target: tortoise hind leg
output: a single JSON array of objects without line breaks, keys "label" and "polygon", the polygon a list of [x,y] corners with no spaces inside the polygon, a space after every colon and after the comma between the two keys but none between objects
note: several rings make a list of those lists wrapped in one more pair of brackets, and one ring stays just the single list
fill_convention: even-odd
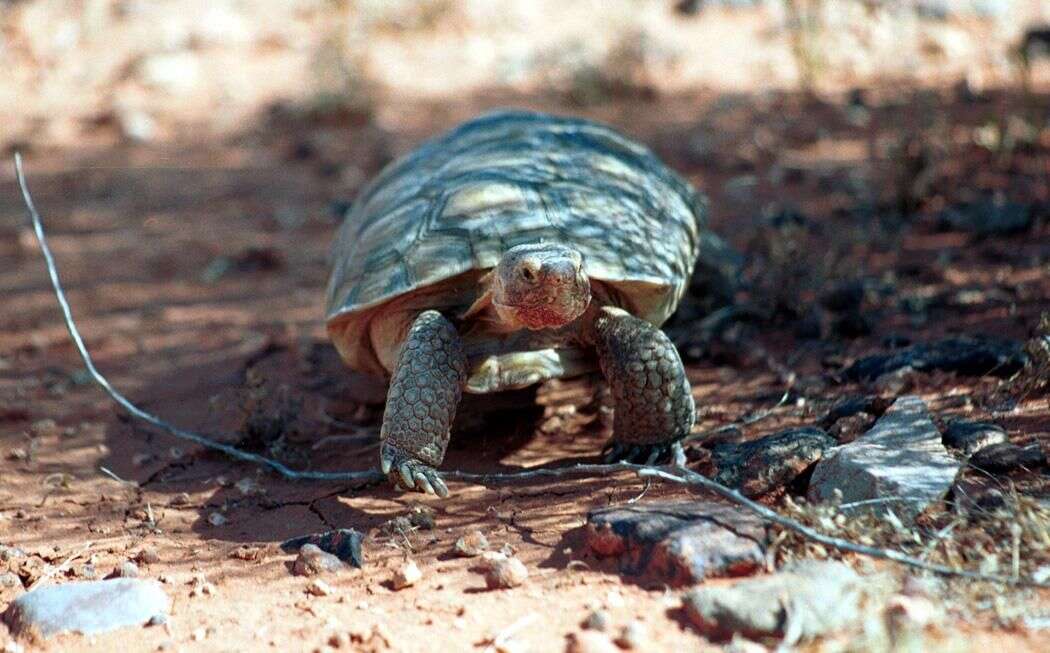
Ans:
[{"label": "tortoise hind leg", "polygon": [[628,461],[649,464],[667,459],[680,447],[676,444],[690,432],[695,420],[695,407],[690,385],[677,350],[664,333],[650,324],[619,309],[606,307],[601,310],[594,320],[593,337],[601,369],[610,387],[615,402],[613,437],[605,451],[606,462]]},{"label": "tortoise hind leg", "polygon": [[388,393],[382,428],[380,457],[382,471],[397,485],[446,497],[449,490],[436,471],[443,459],[449,440],[449,430],[467,378],[467,361],[460,337],[452,323],[436,311],[430,310],[422,313],[413,322],[400,352]]}]

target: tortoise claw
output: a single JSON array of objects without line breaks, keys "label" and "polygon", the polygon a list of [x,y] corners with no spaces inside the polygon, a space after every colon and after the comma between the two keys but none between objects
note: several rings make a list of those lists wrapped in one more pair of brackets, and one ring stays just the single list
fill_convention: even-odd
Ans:
[{"label": "tortoise claw", "polygon": [[648,444],[633,444],[614,441],[608,444],[603,451],[603,459],[605,463],[610,464],[621,462],[636,464],[652,465],[667,462],[678,457],[674,453],[681,448],[676,441]]},{"label": "tortoise claw", "polygon": [[409,456],[395,446],[384,443],[381,452],[381,469],[396,487],[434,495],[444,498],[449,495],[448,488],[435,469]]}]

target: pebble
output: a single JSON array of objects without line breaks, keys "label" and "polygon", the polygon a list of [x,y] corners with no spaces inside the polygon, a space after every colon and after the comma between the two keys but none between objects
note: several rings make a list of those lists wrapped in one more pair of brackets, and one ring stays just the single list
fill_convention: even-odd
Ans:
[{"label": "pebble", "polygon": [[589,630],[595,630],[604,632],[609,629],[611,619],[608,613],[602,610],[595,610],[589,614],[582,624],[582,627]]},{"label": "pebble", "polygon": [[517,587],[523,584],[528,577],[529,573],[527,568],[518,558],[501,553],[488,552],[483,555],[483,570],[488,589],[503,589]]},{"label": "pebble", "polygon": [[615,642],[620,648],[630,650],[635,650],[643,648],[647,640],[645,628],[642,623],[636,620],[632,620],[623,626]]},{"label": "pebble", "polygon": [[16,574],[7,570],[6,572],[0,573],[0,587],[9,588],[17,587],[21,589],[22,585],[20,577]]},{"label": "pebble", "polygon": [[337,556],[323,551],[314,544],[305,544],[299,549],[299,553],[293,564],[293,573],[302,576],[312,576],[318,574],[341,571],[347,567]]},{"label": "pebble", "polygon": [[331,586],[323,580],[314,578],[307,586],[307,592],[314,596],[327,596],[332,594],[333,590]]},{"label": "pebble", "polygon": [[290,552],[299,551],[304,545],[309,544],[317,547],[322,551],[333,555],[344,562],[354,567],[360,568],[365,564],[362,550],[363,534],[354,529],[337,529],[298,537],[287,540],[281,543],[281,549]]},{"label": "pebble", "polygon": [[144,564],[154,564],[160,562],[160,557],[154,548],[146,547],[139,551],[134,558],[137,563]]},{"label": "pebble", "polygon": [[459,538],[454,545],[454,550],[457,555],[461,557],[475,557],[481,554],[489,548],[489,543],[485,535],[480,531],[473,531]]},{"label": "pebble", "polygon": [[586,630],[578,633],[574,633],[570,635],[565,649],[566,653],[613,653],[619,651],[618,647],[612,641],[609,636],[604,633],[590,630]]},{"label": "pebble", "polygon": [[133,562],[129,561],[125,561],[113,569],[113,571],[106,578],[136,578],[140,575],[138,566]]},{"label": "pebble", "polygon": [[211,512],[207,519],[210,524],[217,527],[223,525],[227,523],[227,518],[220,513],[216,512]]},{"label": "pebble", "polygon": [[396,569],[391,579],[391,584],[395,590],[400,590],[414,585],[424,576],[415,561],[409,560]]}]

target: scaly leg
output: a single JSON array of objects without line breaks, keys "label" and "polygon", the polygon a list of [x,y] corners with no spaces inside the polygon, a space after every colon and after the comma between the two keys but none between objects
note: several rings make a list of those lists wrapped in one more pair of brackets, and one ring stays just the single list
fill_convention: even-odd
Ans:
[{"label": "scaly leg", "polygon": [[381,433],[381,468],[394,484],[444,497],[449,496],[447,487],[436,471],[444,457],[449,440],[449,430],[467,378],[467,361],[460,337],[452,323],[437,311],[429,310],[419,315],[412,324],[401,350],[389,389]]},{"label": "scaly leg", "polygon": [[613,437],[605,451],[607,462],[627,461],[649,464],[666,459],[678,447],[677,442],[690,433],[695,420],[695,407],[690,385],[680,358],[674,346],[664,333],[650,324],[619,309],[604,307],[596,316],[593,325],[593,337],[601,369],[609,384],[615,401]]}]

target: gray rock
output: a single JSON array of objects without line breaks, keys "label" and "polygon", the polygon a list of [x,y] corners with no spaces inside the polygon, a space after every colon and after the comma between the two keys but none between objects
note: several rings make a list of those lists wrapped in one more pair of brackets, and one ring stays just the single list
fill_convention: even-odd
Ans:
[{"label": "gray rock", "polygon": [[719,444],[712,449],[713,461],[718,471],[714,479],[725,485],[738,489],[747,496],[759,496],[787,485],[821,459],[825,451],[837,443],[822,430],[814,427],[803,427],[783,431],[750,442]]},{"label": "gray rock", "polygon": [[159,618],[166,618],[171,603],[159,584],[154,581],[122,578],[102,581],[75,582],[38,588],[18,597],[3,614],[3,620],[17,637],[33,635],[47,637],[61,632],[100,633],[128,626],[141,626]]},{"label": "gray rock", "polygon": [[0,588],[14,588],[16,587],[20,589],[23,587],[20,577],[16,574],[10,571],[7,571],[0,573]]},{"label": "gray rock", "polygon": [[712,501],[683,501],[679,502],[661,502],[597,509],[589,513],[585,536],[589,548],[600,557],[620,557],[620,571],[627,575],[651,575],[673,585],[691,584],[712,576],[740,575],[752,572],[764,563],[765,526],[757,517],[730,504]]},{"label": "gray rock", "polygon": [[306,544],[312,544],[325,553],[331,554],[357,568],[361,568],[364,563],[362,551],[363,534],[353,529],[340,529],[293,538],[281,543],[281,548],[288,552],[297,552]]},{"label": "gray rock", "polygon": [[832,450],[818,463],[811,478],[808,495],[811,500],[822,501],[832,499],[838,489],[845,503],[877,499],[900,499],[889,504],[898,515],[914,517],[930,504],[943,498],[951,487],[961,466],[947,451],[941,441],[941,435],[932,421],[924,402],[916,396],[904,396],[894,402],[870,431],[852,442]]},{"label": "gray rock", "polygon": [[1009,442],[991,445],[980,450],[970,458],[969,465],[988,472],[1004,473],[1023,468],[1030,469],[1040,469],[1047,464],[1046,457],[1038,443],[1028,445],[1023,447]]},{"label": "gray rock", "polygon": [[861,620],[861,607],[867,594],[876,590],[882,584],[860,576],[843,563],[832,561],[806,561],[785,567],[784,571],[774,575],[744,580],[729,586],[704,585],[687,592],[683,598],[686,616],[706,636],[729,639],[734,633],[753,638],[783,637],[788,630],[794,638],[804,640],[849,627]]},{"label": "gray rock", "polygon": [[320,574],[337,572],[347,569],[347,565],[335,555],[323,551],[314,544],[307,543],[300,548],[298,556],[292,565],[292,574],[303,576],[312,576]]},{"label": "gray rock", "polygon": [[1003,428],[994,424],[956,419],[948,422],[945,429],[942,440],[943,444],[949,448],[959,450],[963,455],[968,457],[980,450],[991,445],[1000,444],[1008,441],[1007,434]]}]

